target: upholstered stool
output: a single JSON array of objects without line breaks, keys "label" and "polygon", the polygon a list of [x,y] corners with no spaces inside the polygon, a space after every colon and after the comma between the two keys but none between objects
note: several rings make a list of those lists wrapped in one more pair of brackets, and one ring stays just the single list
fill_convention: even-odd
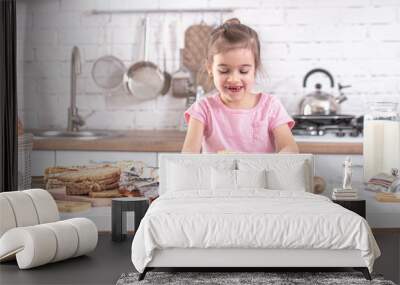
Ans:
[{"label": "upholstered stool", "polygon": [[82,255],[94,250],[97,244],[98,238],[98,233],[95,224],[90,220],[86,218],[76,218],[60,221],[57,206],[51,195],[47,191],[40,189],[32,189],[30,190],[0,193],[0,214],[2,222],[0,224],[0,261],[16,259],[20,269],[25,269]]}]

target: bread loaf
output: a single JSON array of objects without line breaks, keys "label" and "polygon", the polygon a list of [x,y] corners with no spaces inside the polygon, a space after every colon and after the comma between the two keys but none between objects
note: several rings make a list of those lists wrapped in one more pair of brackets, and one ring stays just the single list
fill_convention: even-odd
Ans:
[{"label": "bread loaf", "polygon": [[115,178],[115,179],[119,178],[121,172],[120,168],[116,167],[109,166],[107,167],[82,169],[76,172],[70,172],[63,174],[59,176],[58,177],[59,180],[65,182],[72,182],[91,181],[95,181]]},{"label": "bread loaf", "polygon": [[113,184],[119,182],[120,177],[118,176],[113,177],[104,179],[96,180],[96,182],[102,186]]},{"label": "bread loaf", "polygon": [[56,166],[54,167],[49,167],[45,169],[45,175],[51,174],[55,174],[68,172],[79,171],[79,168],[77,167],[66,167]]},{"label": "bread loaf", "polygon": [[[97,165],[93,166],[62,167],[50,167],[45,170],[45,174],[46,188],[48,189],[57,188],[62,186],[66,186],[66,194],[71,195],[87,195],[90,193],[96,193],[109,190],[114,190],[119,188],[119,180],[121,171],[119,167],[107,165]],[[113,194],[109,193],[105,196]]]},{"label": "bread loaf", "polygon": [[66,185],[66,193],[69,195],[84,195],[89,193],[90,192],[100,192],[109,190],[114,189],[118,189],[119,185],[119,183],[118,182],[110,184],[102,185],[96,182],[90,181],[86,180],[88,181],[72,182],[68,182],[64,185]]},{"label": "bread loaf", "polygon": [[88,181],[84,181],[77,183],[73,182],[69,182],[65,183],[66,189],[66,194],[69,195],[86,195],[96,187],[92,182]]},{"label": "bread loaf", "polygon": [[92,191],[95,192],[99,192],[108,190],[113,189],[115,189],[119,187],[119,185],[118,180],[117,182],[110,184],[101,184],[94,182],[93,184]]},{"label": "bread loaf", "polygon": [[78,172],[80,168],[76,167],[63,167],[57,166],[55,167],[49,167],[45,169],[44,176],[44,182],[47,183],[49,179],[57,178],[58,177],[64,174],[72,172]]},{"label": "bread loaf", "polygon": [[57,188],[65,186],[65,183],[55,178],[51,178],[47,180],[46,185],[46,189],[50,189]]}]

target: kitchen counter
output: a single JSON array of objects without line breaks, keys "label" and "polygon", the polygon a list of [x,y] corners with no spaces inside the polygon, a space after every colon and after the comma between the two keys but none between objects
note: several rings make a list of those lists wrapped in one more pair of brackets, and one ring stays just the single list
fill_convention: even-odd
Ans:
[{"label": "kitchen counter", "polygon": [[295,139],[300,149],[300,153],[326,154],[357,154],[361,155],[363,152],[363,136],[355,137],[338,137],[332,134],[327,134],[323,136],[295,136]]},{"label": "kitchen counter", "polygon": [[[180,152],[184,141],[185,132],[174,130],[128,130],[124,131],[118,131],[122,135],[89,140],[65,138],[38,138],[34,137],[33,150],[63,150],[118,151],[141,152]],[[319,137],[308,137],[300,136],[295,138],[299,146],[301,153],[326,154],[362,154],[362,137],[354,138],[347,137],[339,138],[332,136],[326,135]]]}]

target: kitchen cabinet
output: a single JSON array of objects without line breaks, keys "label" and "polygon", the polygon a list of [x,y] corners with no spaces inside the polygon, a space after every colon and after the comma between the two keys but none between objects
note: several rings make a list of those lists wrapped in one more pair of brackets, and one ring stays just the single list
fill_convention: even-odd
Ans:
[{"label": "kitchen cabinet", "polygon": [[[63,220],[79,217],[85,217],[93,221],[96,225],[98,231],[104,231],[111,232],[111,207],[93,207],[86,211],[71,213],[60,212],[60,219]],[[134,212],[127,212],[126,215],[127,227],[127,231],[134,231]]]},{"label": "kitchen cabinet", "polygon": [[44,174],[44,170],[48,167],[51,167],[56,165],[56,151],[37,150],[33,150],[31,154],[31,175],[34,176],[41,176]]}]

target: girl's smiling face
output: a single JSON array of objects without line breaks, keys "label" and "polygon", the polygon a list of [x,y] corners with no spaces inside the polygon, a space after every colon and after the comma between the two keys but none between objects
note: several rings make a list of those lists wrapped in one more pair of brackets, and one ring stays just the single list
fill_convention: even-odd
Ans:
[{"label": "girl's smiling face", "polygon": [[251,94],[251,90],[255,80],[255,59],[251,49],[245,48],[236,48],[223,53],[214,54],[212,65],[208,71],[212,73],[215,86],[220,93],[223,101],[235,104],[239,104],[246,96]]}]

